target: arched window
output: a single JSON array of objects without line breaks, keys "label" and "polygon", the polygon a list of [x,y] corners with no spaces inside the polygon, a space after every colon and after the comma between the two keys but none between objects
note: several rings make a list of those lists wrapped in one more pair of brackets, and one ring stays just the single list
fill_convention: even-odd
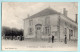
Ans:
[{"label": "arched window", "polygon": [[29,35],[33,35],[32,34],[33,29],[31,28],[29,28]]},{"label": "arched window", "polygon": [[50,30],[50,28],[49,27],[45,27],[45,34],[49,34]]},{"label": "arched window", "polygon": [[49,34],[50,32],[50,17],[49,16],[45,18],[45,34]]}]

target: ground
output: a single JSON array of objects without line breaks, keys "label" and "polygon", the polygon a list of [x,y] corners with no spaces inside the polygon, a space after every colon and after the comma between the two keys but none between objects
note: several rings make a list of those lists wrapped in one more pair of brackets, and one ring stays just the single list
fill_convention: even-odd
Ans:
[{"label": "ground", "polygon": [[6,40],[2,39],[2,50],[34,50],[38,51],[36,50],[47,51],[76,51],[77,49],[77,41],[68,41],[66,45],[64,42],[55,41],[54,43],[46,41],[39,41],[35,42],[37,41],[28,40],[26,39],[22,41],[16,40]]}]

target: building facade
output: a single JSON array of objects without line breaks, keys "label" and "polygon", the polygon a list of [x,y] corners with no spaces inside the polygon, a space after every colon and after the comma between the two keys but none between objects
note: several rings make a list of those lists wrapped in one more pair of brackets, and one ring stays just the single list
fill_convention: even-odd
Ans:
[{"label": "building facade", "polygon": [[47,8],[39,12],[38,13],[31,16],[28,16],[28,18],[24,19],[24,38],[39,39],[50,39],[48,38],[54,36],[54,39],[57,40],[64,40],[65,35],[66,35],[68,40],[77,40],[78,36],[78,26],[77,21],[74,21],[67,17],[67,13],[66,9],[63,10],[63,14],[60,13],[50,8]]}]

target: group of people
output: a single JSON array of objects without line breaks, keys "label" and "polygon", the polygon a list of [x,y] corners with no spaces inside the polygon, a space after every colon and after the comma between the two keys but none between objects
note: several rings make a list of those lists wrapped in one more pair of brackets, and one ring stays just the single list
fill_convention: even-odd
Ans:
[{"label": "group of people", "polygon": [[[52,38],[49,34],[49,42],[55,43],[54,42],[54,36],[52,34]],[[65,34],[64,43],[67,44],[67,36]]]}]

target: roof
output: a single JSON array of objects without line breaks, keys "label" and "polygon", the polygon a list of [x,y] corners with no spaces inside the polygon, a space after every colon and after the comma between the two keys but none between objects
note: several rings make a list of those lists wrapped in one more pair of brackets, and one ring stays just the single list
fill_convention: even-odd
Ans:
[{"label": "roof", "polygon": [[[32,15],[33,16],[30,16],[27,18],[26,19],[38,17],[49,15],[58,14],[60,14],[64,16],[64,15],[59,12],[56,12],[58,11],[51,9],[53,8],[48,8],[44,9],[41,11],[37,13]],[[66,18],[72,22],[76,24],[78,24],[74,22],[76,21],[74,21],[68,17],[66,15],[65,18]]]},{"label": "roof", "polygon": [[48,15],[57,14],[61,14],[55,10],[54,10],[50,8],[47,8],[31,16],[28,17],[30,18],[39,17]]},{"label": "roof", "polygon": [[66,16],[62,14],[59,16],[64,16],[61,18],[68,22],[72,24],[77,27],[78,27],[78,24],[73,20]]}]

